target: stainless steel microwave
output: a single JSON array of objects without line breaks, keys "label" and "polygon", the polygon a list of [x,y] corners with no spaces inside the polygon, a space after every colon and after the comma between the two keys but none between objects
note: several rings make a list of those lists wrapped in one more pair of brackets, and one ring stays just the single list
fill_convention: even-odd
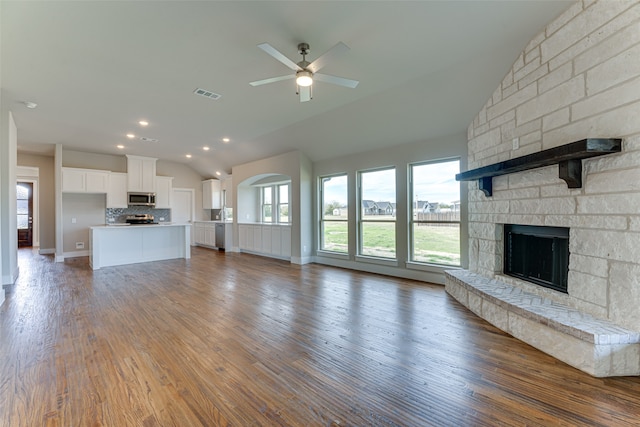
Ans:
[{"label": "stainless steel microwave", "polygon": [[155,207],[156,201],[156,193],[131,192],[128,192],[128,206],[138,206]]}]

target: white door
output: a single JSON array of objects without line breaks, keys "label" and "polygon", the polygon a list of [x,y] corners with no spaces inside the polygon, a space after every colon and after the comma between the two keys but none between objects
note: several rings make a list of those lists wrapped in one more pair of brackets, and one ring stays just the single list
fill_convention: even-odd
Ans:
[{"label": "white door", "polygon": [[[172,222],[177,223],[189,223],[193,224],[195,208],[194,204],[195,202],[195,193],[194,189],[184,188],[173,188],[171,204],[172,206]],[[193,225],[191,226],[191,244],[195,245]]]}]

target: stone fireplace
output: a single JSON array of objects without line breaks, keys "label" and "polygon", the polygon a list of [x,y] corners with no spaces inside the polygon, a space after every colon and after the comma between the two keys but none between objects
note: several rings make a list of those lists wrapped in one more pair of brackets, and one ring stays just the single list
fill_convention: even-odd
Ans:
[{"label": "stone fireplace", "polygon": [[[559,165],[550,165],[493,177],[488,197],[483,181],[468,181],[469,264],[467,269],[449,272],[446,279],[447,291],[466,306],[498,327],[578,368],[597,376],[640,375],[640,182],[640,19],[640,3],[636,1],[601,1],[578,1],[530,41],[498,87],[468,128],[468,169],[476,169],[540,152],[587,138],[622,138],[622,152],[581,160],[580,187],[574,188],[559,176]],[[568,228],[569,264],[565,290],[539,286],[515,275],[504,274],[505,224]]]}]

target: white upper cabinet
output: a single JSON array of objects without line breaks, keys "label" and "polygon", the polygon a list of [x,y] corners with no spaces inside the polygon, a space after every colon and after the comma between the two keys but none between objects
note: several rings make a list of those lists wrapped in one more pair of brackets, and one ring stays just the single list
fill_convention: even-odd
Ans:
[{"label": "white upper cabinet", "polygon": [[172,183],[173,177],[156,176],[156,208],[169,209],[171,208]]},{"label": "white upper cabinet", "polygon": [[86,169],[72,168],[62,167],[62,192],[73,193],[85,193],[104,194],[108,192],[109,178],[109,171]]},{"label": "white upper cabinet", "polygon": [[127,191],[127,173],[116,173],[112,172],[109,176],[109,186],[107,194],[107,208],[128,208]]},{"label": "white upper cabinet", "polygon": [[128,192],[147,192],[151,193],[156,192],[156,158],[143,157],[139,156],[127,155]]},{"label": "white upper cabinet", "polygon": [[210,179],[202,182],[203,189],[202,206],[203,209],[221,209],[222,206],[221,201],[221,181],[216,179]]}]

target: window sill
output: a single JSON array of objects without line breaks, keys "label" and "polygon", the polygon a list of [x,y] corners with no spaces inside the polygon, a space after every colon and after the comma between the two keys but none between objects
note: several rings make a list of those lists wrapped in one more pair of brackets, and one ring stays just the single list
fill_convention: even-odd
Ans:
[{"label": "window sill", "polygon": [[397,267],[398,263],[397,259],[388,259],[375,257],[371,257],[362,255],[357,255],[355,258],[356,261],[359,262],[374,264],[388,266],[393,267]]},{"label": "window sill", "polygon": [[462,268],[461,266],[449,265],[436,264],[432,264],[413,262],[406,262],[405,267],[406,269],[423,271],[428,272],[442,273],[447,270],[458,270]]},{"label": "window sill", "polygon": [[349,256],[347,253],[343,253],[333,252],[321,250],[317,250],[316,256],[321,257],[334,258],[336,259],[349,260]]}]

